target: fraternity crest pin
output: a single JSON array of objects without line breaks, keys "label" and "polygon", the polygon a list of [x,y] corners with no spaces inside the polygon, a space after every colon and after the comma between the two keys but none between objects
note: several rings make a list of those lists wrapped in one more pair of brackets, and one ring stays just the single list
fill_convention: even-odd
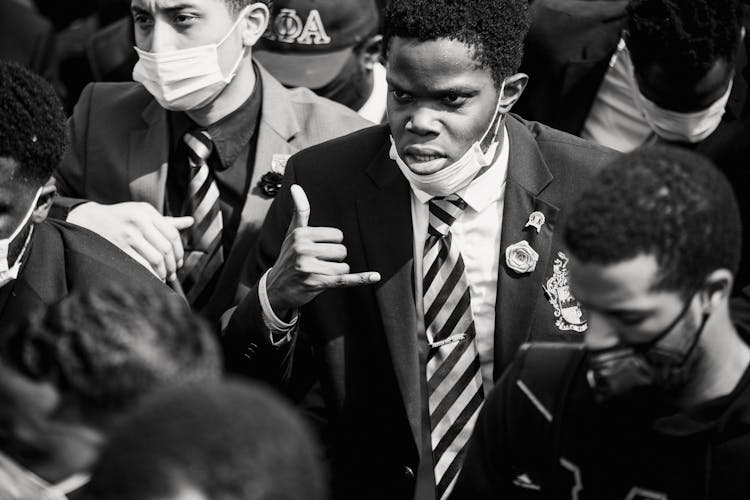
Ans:
[{"label": "fraternity crest pin", "polygon": [[578,332],[584,332],[588,326],[579,303],[573,296],[568,285],[568,257],[562,252],[558,252],[558,256],[553,263],[553,274],[547,281],[546,285],[543,287],[549,301],[554,309],[554,314],[557,319],[556,325],[561,331],[572,330]]}]

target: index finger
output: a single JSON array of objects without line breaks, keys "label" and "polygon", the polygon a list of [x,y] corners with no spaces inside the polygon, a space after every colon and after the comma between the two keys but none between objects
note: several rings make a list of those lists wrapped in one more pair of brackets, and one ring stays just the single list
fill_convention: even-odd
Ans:
[{"label": "index finger", "polygon": [[380,274],[377,272],[363,272],[359,273],[355,273],[343,274],[335,276],[320,276],[321,283],[324,288],[341,288],[358,286],[372,284],[379,282],[381,278]]}]

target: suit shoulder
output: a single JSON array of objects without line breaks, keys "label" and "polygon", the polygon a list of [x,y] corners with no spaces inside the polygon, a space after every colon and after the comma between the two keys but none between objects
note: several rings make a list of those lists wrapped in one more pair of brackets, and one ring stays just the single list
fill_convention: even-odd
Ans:
[{"label": "suit shoulder", "polygon": [[88,84],[83,91],[77,105],[88,105],[97,113],[108,113],[114,110],[119,110],[119,112],[137,110],[138,117],[145,106],[154,100],[148,92],[140,83],[132,82],[94,82]]},{"label": "suit shoulder", "polygon": [[360,116],[354,111],[340,104],[317,95],[305,88],[295,88],[287,90],[289,101],[294,109],[303,130],[323,133],[329,135],[324,139],[331,139],[372,125],[372,123]]},{"label": "suit shoulder", "polygon": [[621,154],[617,151],[610,149],[568,133],[553,128],[538,122],[527,121],[515,116],[517,120],[525,126],[533,136],[545,159],[552,161],[550,167],[554,168],[555,164],[564,164],[567,169],[581,170],[592,172],[596,169],[612,161]]},{"label": "suit shoulder", "polygon": [[295,154],[292,158],[295,168],[302,169],[312,166],[319,168],[326,166],[338,170],[340,166],[345,166],[349,169],[353,168],[355,163],[363,169],[367,167],[370,163],[381,150],[388,139],[389,132],[387,125],[370,125],[370,126],[307,148]]},{"label": "suit shoulder", "polygon": [[48,219],[37,226],[43,240],[49,241],[58,240],[62,247],[66,270],[66,276],[73,281],[80,279],[86,282],[99,280],[108,282],[117,280],[127,285],[140,286],[153,286],[159,288],[164,288],[163,284],[152,274],[114,245],[102,237],[85,228],[59,220]]}]

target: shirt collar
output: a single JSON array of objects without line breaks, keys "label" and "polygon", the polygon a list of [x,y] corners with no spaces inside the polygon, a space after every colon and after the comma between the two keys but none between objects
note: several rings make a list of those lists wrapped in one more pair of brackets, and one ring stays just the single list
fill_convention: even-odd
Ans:
[{"label": "shirt collar", "polygon": [[[500,199],[503,193],[503,189],[499,189],[505,182],[507,175],[509,160],[509,141],[506,127],[503,124],[503,135],[502,148],[494,163],[480,176],[474,179],[468,186],[458,193],[461,198],[476,212],[480,212],[487,208],[490,204]],[[413,186],[410,187],[420,203],[425,204],[431,200],[433,196]]]},{"label": "shirt collar", "polygon": [[[207,127],[206,130],[211,137],[214,147],[218,154],[221,165],[217,165],[217,170],[224,170],[231,167],[243,149],[255,134],[261,109],[262,97],[262,85],[258,69],[253,65],[255,76],[255,83],[252,93],[241,106],[217,122]],[[189,130],[200,128],[183,112],[170,112],[172,120],[172,139],[174,148],[182,147],[182,138]]]}]

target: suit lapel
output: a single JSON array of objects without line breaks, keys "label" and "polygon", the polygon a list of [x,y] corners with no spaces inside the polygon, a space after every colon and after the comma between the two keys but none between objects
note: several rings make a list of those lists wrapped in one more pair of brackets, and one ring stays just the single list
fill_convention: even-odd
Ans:
[{"label": "suit lapel", "polygon": [[[289,102],[287,91],[258,64],[263,95],[261,107],[261,114],[257,134],[256,149],[251,179],[242,211],[236,236],[214,293],[226,294],[226,289],[232,289],[229,297],[238,300],[239,296],[235,297],[236,275],[243,266],[243,262],[248,259],[248,250],[254,247],[254,239],[259,232],[273,199],[262,193],[259,187],[260,179],[271,170],[276,154],[285,159],[294,151],[290,143],[300,129],[294,109]],[[216,311],[219,315],[224,311]]]},{"label": "suit lapel", "polygon": [[128,175],[132,200],[148,202],[163,214],[168,163],[169,145],[167,118],[166,112],[155,100],[151,100],[142,114],[147,128],[131,131],[129,140]]},{"label": "suit lapel", "polygon": [[387,341],[406,412],[418,450],[422,431],[421,426],[420,367],[417,340],[416,312],[413,293],[413,237],[409,185],[388,156],[389,143],[385,141],[382,149],[367,171],[379,190],[358,200],[357,207],[363,245],[368,267],[381,273],[381,283],[376,286],[375,293]]},{"label": "suit lapel", "polygon": [[[553,178],[531,133],[520,122],[509,116],[506,122],[510,147],[508,173],[504,202],[497,297],[495,315],[494,379],[497,380],[521,343],[527,339],[548,263],[558,208],[541,197],[543,190],[552,182]],[[535,269],[532,273],[517,273],[508,267],[505,254],[508,247],[520,241],[527,241],[539,256]],[[542,212],[546,220],[539,233],[532,227],[525,227],[530,214],[536,211]]]},{"label": "suit lapel", "polygon": [[274,155],[288,155],[293,151],[289,143],[300,130],[300,126],[293,108],[289,101],[287,91],[260,66],[258,67],[262,88],[262,104],[252,176],[242,213],[239,232],[249,230],[258,232],[273,199],[262,194],[258,186],[262,176],[271,171]]}]

